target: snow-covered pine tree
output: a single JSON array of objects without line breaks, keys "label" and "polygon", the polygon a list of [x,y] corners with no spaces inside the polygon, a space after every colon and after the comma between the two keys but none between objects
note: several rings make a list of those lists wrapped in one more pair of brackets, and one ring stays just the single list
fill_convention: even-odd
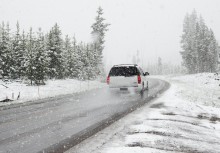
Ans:
[{"label": "snow-covered pine tree", "polygon": [[96,65],[97,61],[96,63],[96,58],[95,54],[96,55],[93,49],[93,44],[87,44],[87,48],[86,50],[89,62],[88,69],[89,73],[88,71],[89,75],[89,80],[95,79],[97,75],[96,72]]},{"label": "snow-covered pine tree", "polygon": [[87,59],[86,54],[85,44],[82,42],[80,42],[78,46],[78,57],[77,61],[78,61],[77,67],[78,73],[78,79],[82,80],[86,80],[87,78],[87,72],[85,71]]},{"label": "snow-covered pine tree", "polygon": [[20,58],[21,64],[21,65],[18,71],[20,76],[20,78],[24,79],[23,78],[27,75],[26,74],[25,59],[27,51],[27,40],[28,42],[27,38],[27,34],[26,36],[24,29],[21,36],[20,51],[22,54],[23,54],[21,60]]},{"label": "snow-covered pine tree", "polygon": [[85,58],[84,63],[83,71],[84,73],[84,78],[87,80],[92,80],[95,76],[94,70],[93,67],[93,61],[95,60],[93,56],[92,51],[89,44],[86,44],[84,47],[84,60]]},{"label": "snow-covered pine tree", "polygon": [[0,44],[0,52],[1,52],[0,54],[1,58],[0,56],[1,62],[1,69],[3,77],[10,77],[11,71],[12,71],[11,66],[13,61],[12,58],[12,46],[10,36],[10,30],[9,25],[8,23],[6,28],[5,29],[5,25],[3,21],[1,28],[2,28],[1,31],[2,31],[1,36],[2,36]]},{"label": "snow-covered pine tree", "polygon": [[53,35],[52,33],[53,27],[48,34],[46,36],[46,50],[48,58],[48,68],[47,75],[49,78],[50,79],[54,78],[56,75],[55,67],[53,65],[53,59],[55,58],[54,55],[54,46],[53,48],[54,44]]},{"label": "snow-covered pine tree", "polygon": [[201,57],[202,56],[200,50],[200,45],[201,47],[200,43],[201,45],[200,33],[201,29],[198,21],[196,24],[196,29],[195,38],[194,42],[195,40],[195,44],[196,48],[195,46],[196,50],[194,52],[196,56],[195,61],[196,59],[195,63],[196,61],[196,68],[195,73],[199,73],[201,70],[201,65],[202,65],[200,60],[199,60]]},{"label": "snow-covered pine tree", "polygon": [[181,42],[182,46],[181,46],[183,50],[181,53],[183,60],[183,64],[187,69],[189,73],[195,73],[197,70],[197,61],[198,61],[196,45],[196,32],[197,18],[197,14],[195,10],[194,10],[191,15],[188,15],[188,13],[185,17],[183,27],[183,32]]},{"label": "snow-covered pine tree", "polygon": [[183,28],[183,33],[181,37],[181,43],[182,51],[179,53],[182,55],[183,63],[182,63],[188,70],[190,74],[190,72],[192,62],[190,54],[189,40],[189,36],[190,18],[189,14],[186,14],[185,19],[184,17]]},{"label": "snow-covered pine tree", "polygon": [[28,34],[27,44],[26,47],[27,47],[26,49],[24,63],[25,61],[24,66],[26,71],[25,76],[26,76],[29,81],[30,79],[30,84],[33,85],[33,81],[36,81],[33,79],[35,79],[34,75],[35,75],[34,71],[36,70],[35,64],[36,54],[35,55],[36,51],[35,40],[32,30],[32,28],[30,28],[30,30]]},{"label": "snow-covered pine tree", "polygon": [[217,58],[218,54],[217,51],[218,45],[215,39],[214,34],[206,25],[202,17],[200,17],[198,20],[195,9],[190,16],[187,14],[184,21],[183,30],[182,40],[181,40],[183,52],[182,50],[181,54],[183,59],[183,63],[184,65],[187,69],[189,73],[211,72],[215,72],[217,68]]},{"label": "snow-covered pine tree", "polygon": [[8,64],[7,65],[9,72],[9,78],[14,79],[15,77],[15,72],[16,70],[14,66],[15,65],[14,56],[13,43],[12,41],[11,30],[8,22],[7,24],[6,29],[7,33],[6,31],[8,39],[8,53],[7,60]]},{"label": "snow-covered pine tree", "polygon": [[199,31],[198,36],[199,34],[198,41],[197,51],[198,51],[199,71],[197,72],[208,72],[208,51],[209,37],[208,39],[209,35],[209,32],[207,26],[205,24],[204,19],[200,16],[198,23],[199,23]]},{"label": "snow-covered pine tree", "polygon": [[72,71],[71,77],[72,76],[74,78],[78,78],[78,74],[80,71],[80,65],[79,60],[80,60],[79,56],[80,58],[78,48],[79,48],[77,44],[77,42],[75,36],[73,38],[72,45],[72,49],[73,57],[72,61],[73,65],[71,72]]},{"label": "snow-covered pine tree", "polygon": [[62,55],[64,63],[65,71],[65,77],[68,77],[73,78],[73,71],[72,73],[74,66],[74,61],[73,46],[72,48],[71,44],[72,46],[71,41],[68,35],[66,35],[64,42],[64,48],[63,55]]},{"label": "snow-covered pine tree", "polygon": [[96,74],[99,75],[105,75],[100,73],[104,73],[104,68],[102,58],[103,60],[103,53],[105,38],[104,40],[106,31],[108,31],[108,26],[111,24],[105,23],[104,24],[105,19],[103,17],[103,9],[100,7],[99,6],[97,13],[97,15],[95,19],[95,23],[91,26],[92,28],[92,32],[91,32],[93,39],[93,44],[94,44],[93,48],[95,53],[96,65]]},{"label": "snow-covered pine tree", "polygon": [[207,61],[209,68],[208,66],[209,72],[216,72],[218,68],[218,44],[215,38],[213,31],[210,28],[210,37],[209,37],[210,39],[208,47],[208,63]]},{"label": "snow-covered pine tree", "polygon": [[89,45],[91,47],[89,47],[91,51],[91,63],[93,71],[93,78],[97,78],[98,75],[99,77],[101,70],[99,64],[99,60],[97,60],[99,56],[98,54],[97,47],[96,48],[97,44],[95,43],[93,43]]},{"label": "snow-covered pine tree", "polygon": [[39,85],[40,84],[45,84],[44,81],[46,77],[47,70],[47,66],[48,62],[47,57],[45,46],[44,36],[40,27],[37,33],[37,38],[35,44],[35,48],[34,65],[35,68],[34,73],[34,77],[35,83]]},{"label": "snow-covered pine tree", "polygon": [[60,79],[64,77],[64,68],[62,56],[63,48],[63,41],[61,37],[61,30],[60,30],[58,25],[57,22],[51,30],[50,31],[47,40],[47,52],[49,59],[48,72],[49,78],[56,78]]},{"label": "snow-covered pine tree", "polygon": [[21,78],[22,74],[22,63],[24,59],[24,50],[22,48],[22,44],[20,32],[20,27],[18,22],[17,22],[16,26],[17,30],[16,28],[16,33],[14,37],[13,38],[12,42],[13,46],[13,61],[14,61],[13,65],[10,66],[12,66],[14,70],[12,74],[12,78]]}]

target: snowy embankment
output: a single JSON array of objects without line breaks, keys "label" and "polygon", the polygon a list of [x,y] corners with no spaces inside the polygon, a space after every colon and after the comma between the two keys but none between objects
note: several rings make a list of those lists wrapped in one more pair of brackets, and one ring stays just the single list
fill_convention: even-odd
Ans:
[{"label": "snowy embankment", "polygon": [[172,76],[162,77],[156,77],[168,81],[171,85],[170,89],[156,99],[150,102],[150,103],[128,115],[80,144],[69,150],[68,152],[87,153],[91,152],[98,153],[139,153],[178,152],[197,153],[201,152],[214,153],[220,152],[220,84],[219,77],[209,73],[210,74],[201,74],[171,77]]},{"label": "snowy embankment", "polygon": [[98,81],[80,81],[72,79],[67,79],[65,80],[50,80],[46,81],[46,85],[38,86],[28,86],[25,84],[17,82],[8,82],[6,83],[0,80],[0,101],[1,101],[7,98],[14,101],[6,102],[0,102],[0,106],[4,105],[8,105],[17,103],[21,103],[29,101],[37,100],[39,99],[52,97],[62,95],[68,94],[81,92],[97,88],[101,88],[101,87],[105,86],[105,84]]}]

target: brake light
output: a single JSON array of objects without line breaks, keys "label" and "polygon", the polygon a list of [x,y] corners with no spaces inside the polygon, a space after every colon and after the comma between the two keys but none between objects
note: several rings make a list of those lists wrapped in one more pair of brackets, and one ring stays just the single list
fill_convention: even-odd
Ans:
[{"label": "brake light", "polygon": [[107,84],[111,83],[110,82],[110,76],[108,76],[107,79]]},{"label": "brake light", "polygon": [[138,81],[138,84],[141,84],[141,78],[139,74],[137,77]]}]

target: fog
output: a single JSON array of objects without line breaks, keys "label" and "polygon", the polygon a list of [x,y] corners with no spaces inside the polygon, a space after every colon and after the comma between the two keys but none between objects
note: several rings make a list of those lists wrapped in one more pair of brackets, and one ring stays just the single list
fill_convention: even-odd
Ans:
[{"label": "fog", "polygon": [[19,21],[21,28],[27,30],[32,26],[35,32],[39,26],[46,32],[57,22],[61,28],[63,35],[76,36],[77,40],[88,42],[92,41],[91,30],[91,26],[95,18],[98,6],[102,7],[104,11],[104,15],[107,23],[110,23],[109,30],[106,35],[106,40],[104,52],[104,61],[107,66],[107,68],[112,65],[122,63],[132,63],[132,56],[138,51],[140,52],[141,64],[144,65],[151,63],[156,63],[158,57],[161,57],[163,62],[175,64],[181,64],[181,58],[179,53],[181,49],[180,44],[180,37],[182,33],[182,26],[184,17],[187,12],[191,13],[193,9],[203,16],[208,27],[212,28],[218,41],[220,40],[220,20],[219,16],[220,12],[220,1],[216,0],[208,1],[210,0],[134,0],[119,0],[115,1],[105,0],[46,0],[0,0],[0,21],[9,22],[13,31],[17,21]]}]

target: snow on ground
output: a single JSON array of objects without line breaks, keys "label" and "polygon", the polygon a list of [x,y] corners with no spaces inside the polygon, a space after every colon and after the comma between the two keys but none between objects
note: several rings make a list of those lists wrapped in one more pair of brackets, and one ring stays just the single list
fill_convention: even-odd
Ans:
[{"label": "snow on ground", "polygon": [[[69,94],[74,93],[81,92],[97,88],[101,88],[101,87],[105,86],[105,84],[98,81],[80,81],[72,79],[68,79],[64,80],[50,80],[46,81],[46,85],[38,86],[26,86],[28,85],[23,83],[17,82],[8,82],[6,83],[0,80],[0,101],[5,99],[8,98],[13,100],[15,101],[7,102],[0,102],[0,106],[5,105],[9,105],[15,103],[21,103],[29,101],[31,101],[44,98],[52,97],[60,95]],[[17,101],[18,95],[19,99]],[[20,96],[19,97],[19,92],[20,92]]]},{"label": "snow on ground", "polygon": [[204,73],[200,74],[184,76],[171,78],[174,79],[172,80],[183,84],[187,87],[188,90],[182,91],[180,91],[179,95],[188,100],[199,104],[216,107],[220,107],[220,75],[218,76],[212,73]]},{"label": "snow on ground", "polygon": [[211,73],[207,74],[196,74],[196,75],[157,77],[158,78],[168,80],[171,84],[170,89],[160,96],[160,97],[116,122],[80,144],[67,151],[70,153],[147,153],[182,152],[191,153],[220,153],[220,97],[220,85],[219,77]]}]

